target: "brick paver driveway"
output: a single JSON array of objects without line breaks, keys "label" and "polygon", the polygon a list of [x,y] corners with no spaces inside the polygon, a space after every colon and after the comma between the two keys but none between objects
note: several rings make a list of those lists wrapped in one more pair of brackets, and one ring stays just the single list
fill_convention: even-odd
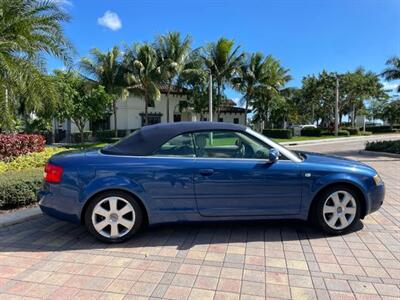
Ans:
[{"label": "brick paver driveway", "polygon": [[17,298],[122,299],[159,298],[182,299],[255,299],[259,298],[328,299],[400,299],[400,159],[382,156],[360,155],[355,151],[363,146],[358,142],[346,144],[340,143],[326,145],[302,146],[305,150],[333,152],[363,161],[373,166],[379,171],[387,185],[387,197],[382,209],[365,219],[356,231],[344,236],[328,237],[318,232],[304,222],[277,222],[166,226],[151,229],[125,244],[108,245],[95,241],[83,228],[43,216],[34,220],[0,230],[0,298],[9,299]]}]

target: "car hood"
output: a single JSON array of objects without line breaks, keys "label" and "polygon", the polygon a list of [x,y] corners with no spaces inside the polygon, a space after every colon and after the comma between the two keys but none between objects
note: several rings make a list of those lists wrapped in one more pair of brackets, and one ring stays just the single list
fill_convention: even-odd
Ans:
[{"label": "car hood", "polygon": [[345,167],[349,168],[350,167],[362,169],[364,170],[376,172],[373,168],[361,162],[353,160],[338,156],[322,154],[318,153],[310,152],[296,151],[304,158],[305,162],[310,163],[321,164],[331,166]]}]

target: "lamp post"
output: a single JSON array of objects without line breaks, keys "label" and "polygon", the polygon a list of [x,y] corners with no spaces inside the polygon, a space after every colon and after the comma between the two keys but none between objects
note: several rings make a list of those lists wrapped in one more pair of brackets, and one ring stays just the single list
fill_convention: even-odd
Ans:
[{"label": "lamp post", "polygon": [[339,81],[337,75],[336,77],[336,92],[335,109],[335,136],[338,136],[339,118],[338,106],[339,104]]},{"label": "lamp post", "polygon": [[213,120],[213,99],[212,91],[213,87],[212,78],[211,70],[209,73],[209,122],[212,122]]}]

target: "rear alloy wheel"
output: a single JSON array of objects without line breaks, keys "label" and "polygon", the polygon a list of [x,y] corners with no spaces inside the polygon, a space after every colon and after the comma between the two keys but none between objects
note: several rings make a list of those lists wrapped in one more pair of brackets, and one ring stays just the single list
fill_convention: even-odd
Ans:
[{"label": "rear alloy wheel", "polygon": [[123,192],[108,192],[97,197],[90,203],[85,216],[85,223],[91,233],[100,240],[106,242],[120,242],[124,241],[130,237],[140,228],[143,219],[141,210],[135,199]]},{"label": "rear alloy wheel", "polygon": [[320,227],[326,232],[330,234],[340,234],[349,231],[360,219],[360,204],[357,194],[347,187],[334,187],[329,189],[322,194],[316,207],[315,216],[315,220]]}]

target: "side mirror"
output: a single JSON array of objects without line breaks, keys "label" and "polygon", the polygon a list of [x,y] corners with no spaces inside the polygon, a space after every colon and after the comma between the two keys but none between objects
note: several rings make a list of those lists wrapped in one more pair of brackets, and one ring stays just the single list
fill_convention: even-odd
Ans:
[{"label": "side mirror", "polygon": [[269,151],[269,160],[272,164],[273,163],[277,161],[278,161],[279,157],[279,151],[273,148],[272,147]]}]

